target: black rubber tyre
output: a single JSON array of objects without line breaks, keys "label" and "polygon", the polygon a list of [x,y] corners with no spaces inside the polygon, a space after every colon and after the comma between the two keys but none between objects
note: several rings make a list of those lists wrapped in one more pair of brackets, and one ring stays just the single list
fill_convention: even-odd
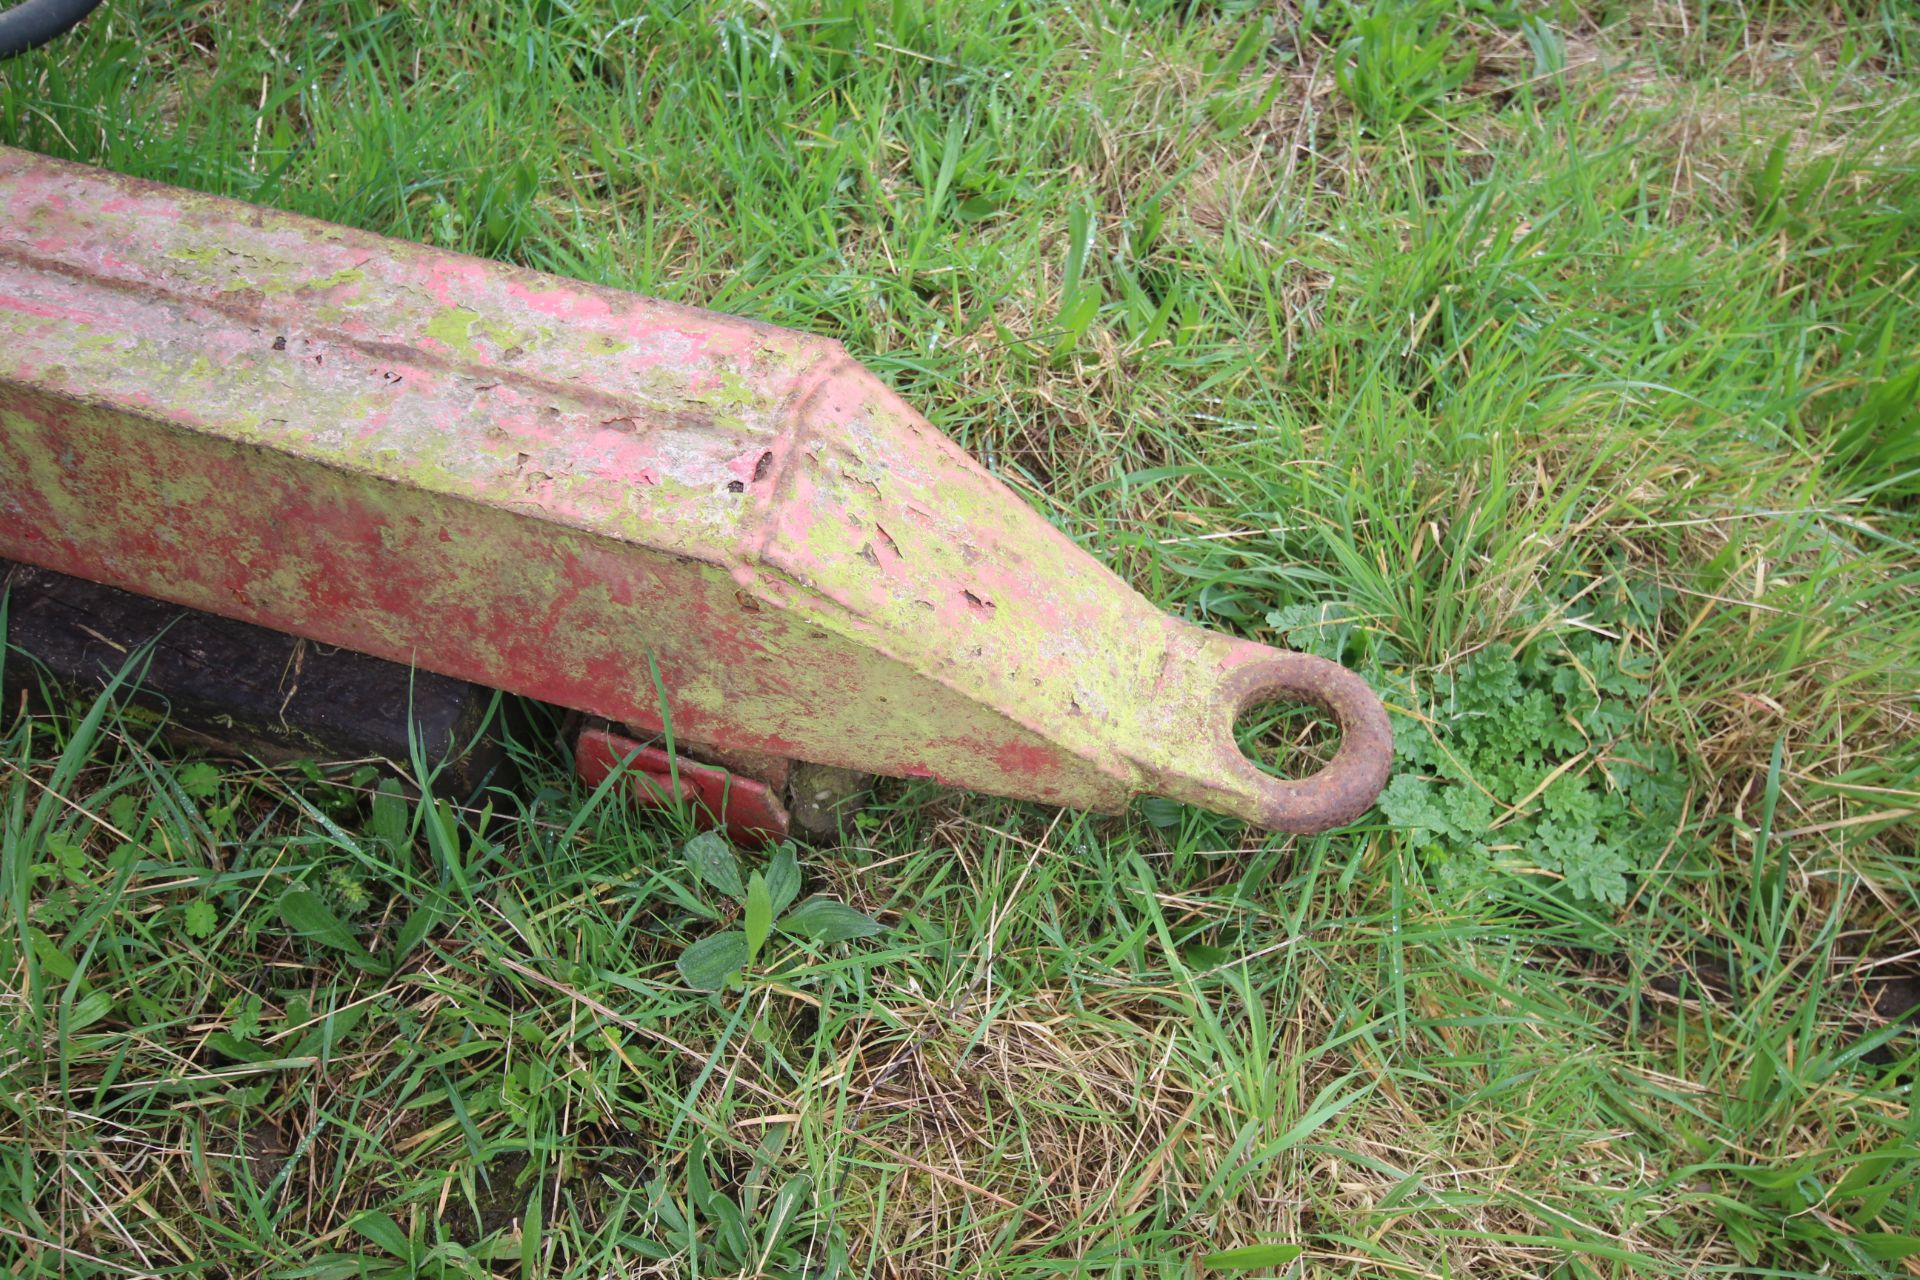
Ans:
[{"label": "black rubber tyre", "polygon": [[101,0],[26,0],[19,4],[0,10],[0,58],[26,51],[52,40],[78,24],[99,4]]}]

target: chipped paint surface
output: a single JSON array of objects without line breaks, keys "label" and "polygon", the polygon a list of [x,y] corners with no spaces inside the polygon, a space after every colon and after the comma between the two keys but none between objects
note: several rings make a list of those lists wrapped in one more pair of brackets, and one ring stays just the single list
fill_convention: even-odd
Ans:
[{"label": "chipped paint surface", "polygon": [[[1385,781],[1386,717],[1362,682],[1335,665],[1210,633],[1163,615],[1037,515],[832,342],[0,149],[0,554],[643,726],[660,723],[648,656],[658,659],[676,731],[686,740],[1110,811],[1141,791],[1169,795],[1280,828],[1312,831],[1359,814]],[[1344,724],[1343,749],[1327,771],[1296,784],[1264,776],[1237,751],[1231,725],[1242,708],[1276,696],[1321,702]]]}]

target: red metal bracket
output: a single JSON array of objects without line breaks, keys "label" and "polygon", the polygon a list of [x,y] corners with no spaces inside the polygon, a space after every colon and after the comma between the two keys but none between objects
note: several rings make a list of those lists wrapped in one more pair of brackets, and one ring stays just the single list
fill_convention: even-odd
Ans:
[{"label": "red metal bracket", "polygon": [[625,770],[633,798],[643,805],[666,806],[678,798],[692,805],[702,828],[722,827],[737,844],[758,848],[788,836],[790,818],[775,789],[764,782],[680,755],[676,762],[662,747],[645,744],[605,728],[588,727],[580,733],[575,750],[575,771],[584,782],[594,786]]}]

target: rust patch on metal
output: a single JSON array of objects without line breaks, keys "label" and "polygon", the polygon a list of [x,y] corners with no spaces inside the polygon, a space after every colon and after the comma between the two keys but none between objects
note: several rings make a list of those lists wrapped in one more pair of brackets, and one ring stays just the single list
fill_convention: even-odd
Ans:
[{"label": "rust patch on metal", "polygon": [[1221,685],[1221,698],[1233,709],[1230,722],[1252,707],[1274,701],[1308,702],[1329,714],[1340,728],[1342,740],[1333,760],[1310,778],[1296,781],[1273,779],[1262,773],[1235,747],[1241,779],[1248,785],[1257,785],[1248,771],[1265,779],[1259,811],[1252,820],[1270,829],[1312,834],[1346,823],[1365,813],[1386,783],[1393,751],[1391,727],[1382,704],[1365,681],[1348,669],[1318,656],[1267,650],[1235,667]]}]

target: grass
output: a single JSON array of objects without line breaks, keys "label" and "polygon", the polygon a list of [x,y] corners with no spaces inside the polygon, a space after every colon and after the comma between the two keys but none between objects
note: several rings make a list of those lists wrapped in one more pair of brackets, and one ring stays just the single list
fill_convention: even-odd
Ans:
[{"label": "grass", "polygon": [[[1388,691],[1407,747],[1400,804],[1323,838],[1274,838],[1174,805],[1104,819],[901,785],[883,788],[858,840],[807,855],[805,883],[884,922],[877,938],[821,947],[775,934],[741,990],[699,994],[674,969],[685,946],[724,927],[677,856],[684,829],[583,790],[531,746],[532,786],[479,815],[369,796],[348,770],[315,777],[181,757],[111,700],[0,720],[0,1255],[11,1274],[357,1274],[1191,1276],[1201,1254],[1270,1243],[1305,1251],[1262,1272],[1330,1276],[1912,1275],[1920,1272],[1916,1039],[1885,1016],[1920,987],[1920,417],[1920,25],[1895,0],[1453,8],[1432,3],[607,4],[340,1],[288,6],[111,3],[65,41],[0,66],[0,141],[839,337],[1060,526],[1172,612],[1264,640],[1330,646]],[[1583,897],[1569,867],[1625,858],[1622,893]],[[1503,694],[1487,673],[1515,653],[1526,674]],[[1512,733],[1510,773],[1484,734]],[[1521,714],[1535,688],[1561,719]]]}]

